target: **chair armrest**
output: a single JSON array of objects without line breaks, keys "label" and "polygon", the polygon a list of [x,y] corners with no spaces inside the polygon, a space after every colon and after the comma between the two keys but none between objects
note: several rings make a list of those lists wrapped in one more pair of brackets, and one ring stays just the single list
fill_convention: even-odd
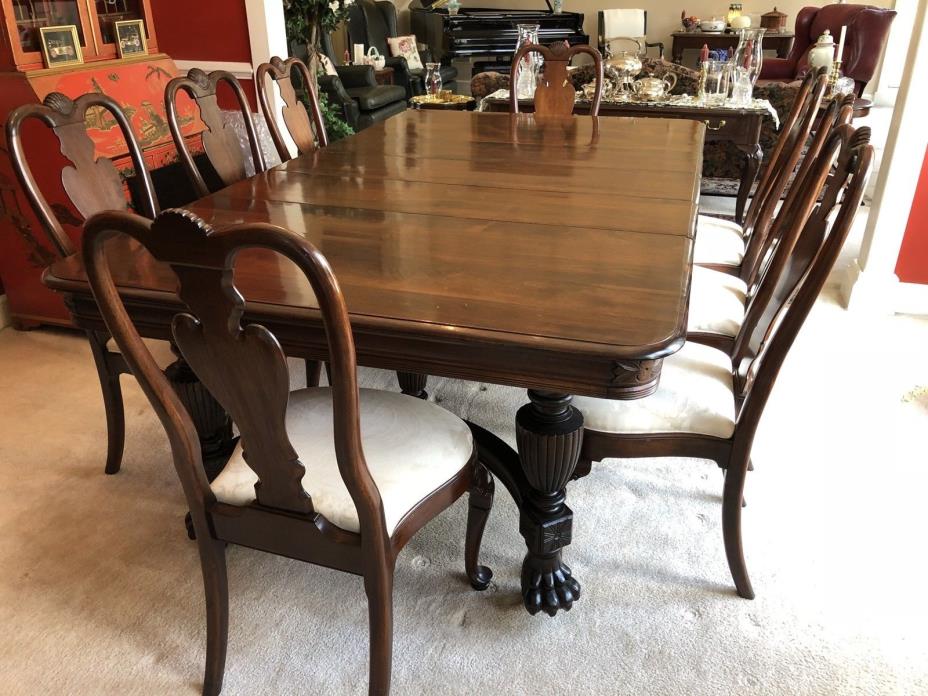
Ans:
[{"label": "chair armrest", "polygon": [[664,55],[664,51],[665,51],[663,42],[645,42],[645,48],[657,47],[659,50],[659,58],[663,59]]},{"label": "chair armrest", "polygon": [[339,76],[321,75],[318,79],[319,88],[326,96],[331,107],[341,112],[343,118],[353,129],[357,130],[359,114],[359,107],[355,100],[348,94]]},{"label": "chair armrest", "polygon": [[394,69],[394,84],[405,88],[407,92],[407,97],[418,95],[424,93],[424,86],[422,76],[411,74],[407,61],[401,56],[388,56],[385,65]]},{"label": "chair armrest", "polygon": [[348,94],[342,81],[339,76],[323,75],[319,75],[318,80],[319,88],[324,92],[333,106],[342,106],[353,101],[352,97]]},{"label": "chair armrest", "polygon": [[377,85],[373,67],[369,65],[352,65],[350,66],[337,66],[336,71],[343,85],[347,88],[364,87]]},{"label": "chair armrest", "polygon": [[795,77],[795,65],[790,59],[784,58],[765,58],[763,62],[759,79],[790,81]]}]

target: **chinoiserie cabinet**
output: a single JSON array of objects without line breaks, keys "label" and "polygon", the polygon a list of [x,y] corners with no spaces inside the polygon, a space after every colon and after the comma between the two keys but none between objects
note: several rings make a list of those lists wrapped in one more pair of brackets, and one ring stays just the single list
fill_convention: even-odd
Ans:
[{"label": "chinoiserie cabinet", "polygon": [[[0,0],[0,119],[4,124],[9,113],[21,104],[40,102],[53,90],[74,98],[89,91],[103,92],[115,99],[125,110],[141,144],[149,169],[156,170],[177,161],[164,110],[163,94],[166,83],[178,73],[170,57],[158,52],[157,38],[149,0]],[[0,281],[7,296],[14,326],[25,328],[42,324],[69,325],[69,317],[59,296],[41,285],[41,274],[54,256],[13,174],[5,140],[0,138]],[[38,184],[76,242],[80,234],[81,217],[70,207],[60,182],[60,171],[66,163],[54,137],[39,123],[29,123],[24,130],[25,148]],[[89,132],[99,156],[109,157],[131,181],[131,164],[126,146],[114,121],[102,112],[92,111],[88,113]],[[41,47],[41,27],[75,25],[84,63],[46,68]],[[143,20],[147,42],[147,54],[118,59],[114,23],[125,20]],[[190,108],[180,116],[186,133],[193,138],[203,127]]]}]

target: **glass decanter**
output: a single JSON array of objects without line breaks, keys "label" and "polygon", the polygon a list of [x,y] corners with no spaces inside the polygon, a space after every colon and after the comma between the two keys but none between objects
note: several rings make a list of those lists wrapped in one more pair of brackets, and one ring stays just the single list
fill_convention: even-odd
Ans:
[{"label": "glass decanter", "polygon": [[732,59],[732,66],[747,70],[753,88],[760,74],[763,61],[763,37],[766,29],[744,29],[739,31],[739,42]]},{"label": "glass decanter", "polygon": [[440,63],[425,63],[426,71],[427,71],[424,80],[426,93],[432,96],[439,97],[442,90],[442,79],[440,73]]},{"label": "glass decanter", "polygon": [[[515,87],[518,99],[533,99],[537,83],[537,78],[540,71],[542,60],[539,54],[533,52],[524,57],[517,73],[517,83]],[[518,34],[516,52],[525,44],[538,44],[539,24],[517,24]]]}]

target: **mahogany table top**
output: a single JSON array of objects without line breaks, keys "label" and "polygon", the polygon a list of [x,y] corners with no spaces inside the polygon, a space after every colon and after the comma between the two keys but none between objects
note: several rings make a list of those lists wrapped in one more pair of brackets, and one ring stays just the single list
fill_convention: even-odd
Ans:
[{"label": "mahogany table top", "polygon": [[[355,135],[231,186],[188,206],[212,225],[259,221],[275,223],[307,237],[327,256],[339,280],[351,315],[360,362],[398,369],[371,342],[404,339],[392,351],[412,350],[407,339],[428,340],[431,365],[414,365],[429,373],[475,378],[478,368],[465,367],[467,351],[489,347],[512,354],[507,374],[516,369],[518,351],[529,351],[521,360],[568,353],[574,361],[653,359],[677,350],[685,333],[692,246],[705,126],[695,121],[639,118],[573,118],[539,122],[532,114],[517,115],[430,111],[408,111]],[[255,249],[241,254],[236,271],[237,284],[248,301],[248,318],[279,324],[291,320],[311,323],[316,302],[306,282],[289,262]],[[115,280],[125,298],[152,305],[175,306],[173,274],[128,241],[118,240],[110,250]],[[55,263],[46,274],[45,284],[78,297],[89,292],[79,256]],[[550,380],[579,393],[608,394],[608,386],[587,373],[583,378]],[[508,379],[499,370],[485,379],[535,386],[528,376]],[[538,363],[537,375],[552,368]]]}]

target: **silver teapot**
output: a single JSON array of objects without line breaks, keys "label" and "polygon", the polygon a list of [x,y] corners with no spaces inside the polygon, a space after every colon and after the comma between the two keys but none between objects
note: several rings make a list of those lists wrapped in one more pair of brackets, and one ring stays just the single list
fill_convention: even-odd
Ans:
[{"label": "silver teapot", "polygon": [[605,66],[612,69],[618,74],[620,81],[619,88],[619,92],[628,92],[633,77],[641,71],[642,67],[642,62],[640,56],[632,52],[621,51],[609,57],[605,62]]},{"label": "silver teapot", "polygon": [[643,100],[650,101],[659,101],[667,97],[676,85],[677,77],[674,73],[667,73],[662,78],[654,77],[647,77],[636,80],[631,87],[636,97]]}]

